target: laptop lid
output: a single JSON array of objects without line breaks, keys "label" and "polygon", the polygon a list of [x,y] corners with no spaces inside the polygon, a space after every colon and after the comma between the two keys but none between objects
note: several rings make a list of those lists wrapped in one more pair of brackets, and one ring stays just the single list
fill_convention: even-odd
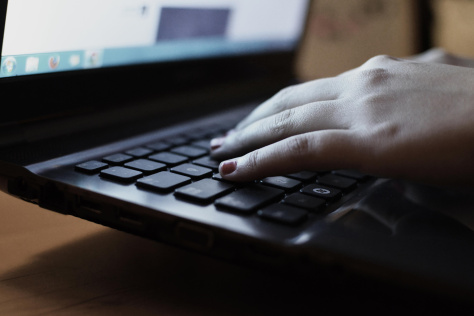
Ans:
[{"label": "laptop lid", "polygon": [[[267,90],[275,89],[293,75],[292,61],[304,24],[308,0],[237,0],[172,1],[154,0],[141,1],[129,0],[94,1],[90,0],[2,0],[0,6],[1,48],[0,89],[4,92],[3,107],[8,109],[0,119],[0,127],[10,130],[16,126],[85,113],[92,114],[124,107],[130,107],[130,103],[153,97],[173,96],[214,86],[241,87],[244,91],[261,90],[256,83],[265,83]],[[17,138],[0,141],[0,143],[16,143]]]}]

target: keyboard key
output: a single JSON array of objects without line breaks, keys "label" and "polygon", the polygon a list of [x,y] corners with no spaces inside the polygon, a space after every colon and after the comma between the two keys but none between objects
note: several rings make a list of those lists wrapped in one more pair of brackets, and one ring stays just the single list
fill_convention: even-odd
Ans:
[{"label": "keyboard key", "polygon": [[159,152],[167,150],[171,148],[172,146],[171,144],[161,141],[160,141],[146,145],[146,147],[157,152]]},{"label": "keyboard key", "polygon": [[129,161],[133,159],[133,157],[132,156],[120,153],[116,154],[115,154],[107,156],[102,159],[103,161],[112,165],[120,165]]},{"label": "keyboard key", "polygon": [[209,152],[208,151],[204,149],[191,146],[178,146],[180,147],[172,148],[171,152],[194,159],[205,155]]},{"label": "keyboard key", "polygon": [[317,179],[317,183],[319,183],[328,186],[334,187],[343,190],[349,190],[353,188],[357,185],[357,181],[353,179],[339,176],[337,175],[331,174],[327,174],[323,176],[322,176]]},{"label": "keyboard key", "polygon": [[274,188],[258,185],[251,185],[253,186],[246,187],[232,193],[216,200],[215,204],[217,208],[246,213],[251,213],[255,211],[266,204],[273,202],[277,199],[282,197],[285,191]]},{"label": "keyboard key", "polygon": [[166,169],[166,165],[161,163],[156,162],[145,159],[139,159],[127,163],[123,166],[140,171],[147,174],[154,173],[161,171],[163,171]]},{"label": "keyboard key", "polygon": [[199,141],[205,138],[209,135],[209,131],[205,128],[201,128],[186,132],[186,137],[187,137],[192,141]]},{"label": "keyboard key", "polygon": [[217,171],[219,167],[220,162],[211,158],[210,156],[206,156],[204,157],[203,157],[193,161],[194,164],[209,168],[215,171]]},{"label": "keyboard key", "polygon": [[90,174],[95,174],[108,167],[108,164],[99,161],[93,160],[89,161],[76,165],[75,168],[78,171]]},{"label": "keyboard key", "polygon": [[127,168],[116,166],[117,167],[112,167],[101,171],[100,176],[108,179],[120,182],[130,183],[133,182],[139,178],[143,175],[141,171],[134,170]]},{"label": "keyboard key", "polygon": [[175,191],[175,195],[179,197],[196,201],[203,203],[208,203],[225,194],[231,192],[234,188],[234,186],[230,184],[210,179],[204,179],[199,181],[180,188]]},{"label": "keyboard key", "polygon": [[176,174],[169,172],[165,171],[155,174],[139,179],[136,184],[139,187],[151,190],[162,192],[167,192],[173,190],[178,187],[187,184],[192,180],[188,177]]},{"label": "keyboard key", "polygon": [[287,205],[281,204],[273,204],[259,211],[258,210],[258,215],[263,218],[269,220],[289,225],[295,225],[300,223],[304,221],[307,217],[308,213],[304,210]]},{"label": "keyboard key", "polygon": [[192,145],[198,147],[208,150],[210,149],[210,139],[203,139],[205,140],[201,140],[195,141],[192,143]]},{"label": "keyboard key", "polygon": [[208,125],[207,130],[209,133],[209,135],[212,135],[212,138],[216,136],[221,136],[232,128],[236,124],[223,124],[219,125],[209,126]]},{"label": "keyboard key", "polygon": [[295,189],[301,185],[301,182],[297,180],[281,176],[277,176],[273,177],[269,177],[262,180],[261,183],[267,185],[275,187],[281,189],[286,190],[290,190]]},{"label": "keyboard key", "polygon": [[200,179],[207,176],[211,176],[212,174],[212,170],[208,168],[203,167],[192,164],[183,164],[178,166],[171,169],[170,171],[172,172],[181,174],[192,178],[193,179]]},{"label": "keyboard key", "polygon": [[337,189],[325,186],[318,184],[312,184],[307,186],[300,190],[303,193],[311,195],[317,197],[321,198],[327,201],[333,200],[340,197],[341,195],[341,191]]},{"label": "keyboard key", "polygon": [[252,185],[256,182],[248,182],[244,183],[240,182],[235,182],[223,179],[221,175],[218,173],[216,173],[212,175],[212,179],[223,182],[232,184],[234,187],[239,188],[251,185]]},{"label": "keyboard key", "polygon": [[364,181],[371,177],[370,176],[357,171],[351,170],[337,170],[332,172],[334,174],[350,178],[360,181]]},{"label": "keyboard key", "polygon": [[221,173],[215,173],[217,174],[213,174],[212,179],[220,181],[229,182],[231,181],[224,180],[220,174]]},{"label": "keyboard key", "polygon": [[301,208],[314,212],[320,210],[322,210],[326,204],[326,201],[323,199],[315,197],[300,193],[295,193],[283,199],[283,203],[286,204]]},{"label": "keyboard key", "polygon": [[188,159],[187,157],[175,154],[168,152],[162,152],[157,154],[149,156],[148,159],[162,163],[163,163],[169,166],[174,166],[182,163],[187,161]]},{"label": "keyboard key", "polygon": [[305,182],[313,180],[316,178],[317,174],[316,172],[306,171],[302,171],[300,172],[286,175],[289,177],[300,181],[301,181]]},{"label": "keyboard key", "polygon": [[166,139],[165,141],[170,144],[175,146],[179,146],[187,144],[189,142],[189,138],[188,138],[185,136],[179,135],[175,135],[177,136],[173,136]]},{"label": "keyboard key", "polygon": [[145,148],[141,147],[137,147],[139,148],[136,148],[126,151],[126,154],[132,156],[136,158],[142,158],[147,156],[153,153],[154,152],[150,149]]}]

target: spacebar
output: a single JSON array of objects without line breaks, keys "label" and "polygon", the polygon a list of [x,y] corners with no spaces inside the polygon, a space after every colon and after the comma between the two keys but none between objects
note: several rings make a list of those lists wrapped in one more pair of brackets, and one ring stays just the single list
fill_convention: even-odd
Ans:
[{"label": "spacebar", "polygon": [[249,213],[257,211],[259,208],[280,198],[284,195],[285,191],[269,187],[258,185],[251,185],[253,186],[246,187],[216,200],[215,205],[219,209],[234,211],[245,213]]}]

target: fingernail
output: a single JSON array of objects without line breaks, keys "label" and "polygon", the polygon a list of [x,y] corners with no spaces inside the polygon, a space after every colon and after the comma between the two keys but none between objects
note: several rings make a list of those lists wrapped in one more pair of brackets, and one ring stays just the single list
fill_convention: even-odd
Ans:
[{"label": "fingernail", "polygon": [[220,138],[215,138],[211,140],[210,144],[211,150],[215,150],[221,147],[223,144],[226,138],[224,137],[218,137]]},{"label": "fingernail", "polygon": [[235,160],[228,160],[230,161],[225,161],[221,163],[219,168],[221,175],[225,176],[230,174],[234,172],[237,168],[237,161]]}]

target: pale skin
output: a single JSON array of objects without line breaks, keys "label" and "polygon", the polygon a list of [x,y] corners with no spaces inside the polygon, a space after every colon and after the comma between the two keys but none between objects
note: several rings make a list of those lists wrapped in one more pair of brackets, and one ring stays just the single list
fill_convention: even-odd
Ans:
[{"label": "pale skin", "polygon": [[360,67],[331,78],[319,79],[284,89],[258,107],[223,138],[211,140],[212,156],[222,161],[219,171],[225,179],[233,181],[248,181],[306,170],[321,170],[352,169],[380,177],[395,178],[424,183],[446,186],[465,186],[474,187],[474,69],[469,68],[474,64],[471,60],[453,57],[437,49],[411,59],[399,59],[386,56],[375,56]]}]

